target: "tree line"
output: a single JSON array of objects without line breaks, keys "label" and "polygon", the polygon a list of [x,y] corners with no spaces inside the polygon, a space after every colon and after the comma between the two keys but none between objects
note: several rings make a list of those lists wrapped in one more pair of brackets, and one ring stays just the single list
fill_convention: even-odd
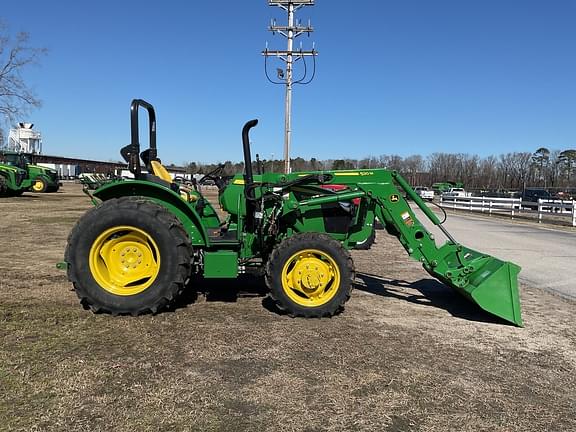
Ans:
[{"label": "tree line", "polygon": [[[413,186],[421,185],[430,187],[434,182],[451,181],[462,181],[467,189],[474,190],[521,190],[527,187],[538,187],[550,189],[565,189],[576,188],[576,149],[570,149],[559,151],[542,147],[533,152],[515,152],[492,156],[482,157],[465,153],[434,153],[428,156],[414,155],[404,157],[397,155],[372,156],[361,159],[335,159],[321,160],[314,158],[308,160],[298,157],[290,160],[293,171],[341,170],[383,168],[398,171],[404,175]],[[260,168],[265,172],[280,172],[283,167],[283,160],[262,160],[253,166],[254,171]],[[199,162],[187,163],[187,172],[194,174],[204,174],[216,168],[218,164],[203,164]],[[226,161],[223,171],[224,176],[243,172],[244,168],[243,162]]]}]

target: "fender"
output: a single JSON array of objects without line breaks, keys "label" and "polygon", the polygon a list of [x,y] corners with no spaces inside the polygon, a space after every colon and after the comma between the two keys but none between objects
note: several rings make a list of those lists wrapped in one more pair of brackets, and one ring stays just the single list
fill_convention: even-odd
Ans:
[{"label": "fender", "polygon": [[161,185],[146,181],[134,180],[123,180],[108,183],[96,190],[92,195],[102,201],[129,196],[144,197],[164,207],[172,213],[179,219],[191,240],[192,246],[206,246],[208,235],[197,212],[186,203],[182,199],[177,193]]}]

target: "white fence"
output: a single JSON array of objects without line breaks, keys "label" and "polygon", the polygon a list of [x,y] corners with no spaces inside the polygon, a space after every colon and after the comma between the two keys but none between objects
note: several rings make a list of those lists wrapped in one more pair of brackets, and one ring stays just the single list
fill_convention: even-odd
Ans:
[{"label": "white fence", "polygon": [[571,218],[571,225],[576,228],[576,201],[572,200],[545,200],[539,199],[538,202],[524,202],[519,198],[508,198],[476,197],[472,196],[468,197],[440,196],[440,206],[445,208],[461,210],[476,211],[491,214],[496,213],[505,214],[509,214],[513,217],[520,213],[537,214],[538,221],[542,222],[543,216],[549,215],[553,215],[566,218]]},{"label": "white fence", "polygon": [[544,214],[548,213],[552,213],[561,216],[567,216],[571,217],[572,221],[572,226],[576,228],[576,201],[572,200],[547,200],[539,199],[537,205],[538,203],[538,218],[539,222],[542,222],[542,218]]},{"label": "white fence", "polygon": [[521,199],[507,198],[477,197],[471,196],[467,197],[445,196],[440,196],[440,206],[448,208],[473,211],[479,211],[483,213],[509,213],[513,216],[521,210],[522,203]]}]

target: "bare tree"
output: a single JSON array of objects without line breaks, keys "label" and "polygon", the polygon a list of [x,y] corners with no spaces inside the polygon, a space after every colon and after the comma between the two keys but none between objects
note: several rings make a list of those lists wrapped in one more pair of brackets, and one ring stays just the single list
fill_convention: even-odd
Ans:
[{"label": "bare tree", "polygon": [[31,108],[40,106],[41,102],[37,97],[33,90],[27,85],[23,77],[23,71],[30,65],[38,64],[39,59],[48,51],[44,48],[34,48],[29,46],[29,34],[25,32],[18,32],[15,37],[11,37],[7,26],[0,21],[0,120],[14,121],[18,117],[28,112]]},{"label": "bare tree", "polygon": [[421,183],[420,177],[422,173],[425,169],[425,165],[424,160],[421,155],[412,155],[405,158],[403,162],[403,171],[408,177],[409,182],[413,185],[417,185]]}]

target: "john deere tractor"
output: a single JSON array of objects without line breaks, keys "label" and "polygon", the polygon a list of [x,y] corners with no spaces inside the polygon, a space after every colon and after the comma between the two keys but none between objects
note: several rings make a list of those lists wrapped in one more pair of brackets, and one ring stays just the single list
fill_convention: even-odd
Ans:
[{"label": "john deere tractor", "polygon": [[0,197],[14,196],[18,196],[30,188],[31,184],[27,177],[27,172],[18,167],[0,162]]},{"label": "john deere tractor", "polygon": [[32,155],[30,154],[20,153],[8,151],[0,151],[0,162],[8,165],[15,166],[27,172],[27,177],[31,182],[30,190],[34,192],[58,192],[60,185],[60,179],[56,170],[36,165],[32,163]]},{"label": "john deere tractor", "polygon": [[[294,317],[328,317],[340,312],[350,297],[356,270],[349,250],[370,236],[375,216],[398,239],[412,258],[421,262],[427,272],[465,296],[488,312],[520,326],[522,322],[517,282],[518,266],[462,246],[444,228],[437,217],[398,173],[385,169],[253,174],[248,132],[257,124],[257,120],[248,121],[242,131],[245,170],[226,184],[217,170],[209,176],[219,188],[219,204],[228,216],[222,221],[212,206],[199,191],[175,184],[158,158],[156,143],[156,118],[153,106],[142,100],[133,100],[131,107],[131,143],[120,151],[135,179],[112,181],[90,193],[95,206],[80,219],[70,234],[63,264],[82,304],[95,312],[138,315],[146,313],[156,313],[169,306],[187,289],[193,289],[197,276],[208,279],[233,278],[248,271],[263,275],[269,290],[269,295],[279,309]],[[403,195],[408,195],[430,220],[442,230],[448,240],[438,247],[434,237],[417,218]],[[138,115],[140,106],[148,111],[149,148],[140,153]],[[338,204],[360,199],[356,211],[347,212]],[[345,185],[343,189],[335,191],[325,187],[332,184]]]}]

